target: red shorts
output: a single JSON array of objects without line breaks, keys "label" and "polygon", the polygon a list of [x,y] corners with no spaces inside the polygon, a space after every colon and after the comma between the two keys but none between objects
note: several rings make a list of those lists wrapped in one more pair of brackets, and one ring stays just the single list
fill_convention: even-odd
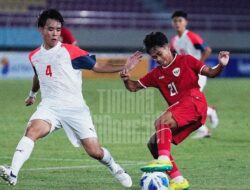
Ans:
[{"label": "red shorts", "polygon": [[166,110],[170,112],[171,112],[173,117],[177,123],[177,128],[170,129],[172,130],[173,142],[174,144],[178,144],[184,140],[187,137],[194,131],[196,130],[205,123],[207,115],[207,103],[205,97],[201,97],[189,96],[183,98],[179,101],[172,105]]}]

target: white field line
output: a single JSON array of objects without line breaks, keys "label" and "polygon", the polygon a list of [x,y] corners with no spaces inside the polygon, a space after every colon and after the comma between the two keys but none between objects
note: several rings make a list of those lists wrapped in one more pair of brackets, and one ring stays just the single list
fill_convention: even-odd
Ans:
[{"label": "white field line", "polygon": [[[23,170],[21,171],[45,171],[66,170],[79,169],[94,168],[105,167],[101,164],[92,164],[90,165],[71,166],[53,167],[34,168],[21,169]],[[31,158],[30,160],[44,161],[63,162],[79,162],[84,161],[96,163],[96,160],[92,159],[72,159],[54,158]],[[125,160],[126,161],[118,161],[116,162],[122,164],[122,166],[137,166],[146,164],[148,162],[139,161]],[[11,157],[3,156],[1,157],[0,155],[0,159],[12,159]]]},{"label": "white field line", "polygon": [[[39,157],[41,158],[35,158],[31,157],[29,160],[47,161],[58,162],[79,162],[83,161],[87,162],[85,161],[90,162],[96,162],[96,160],[90,158],[88,159],[85,158],[84,160],[84,158],[80,159],[70,159],[64,158],[66,159],[62,158],[45,158]],[[120,163],[137,163],[140,161],[126,160],[125,161],[123,160],[119,161],[116,162]],[[10,159],[11,161],[12,157],[4,156],[0,156],[0,159]]]},{"label": "white field line", "polygon": [[[55,167],[51,167],[39,168],[34,168],[22,169],[22,171],[50,171],[54,170],[52,171],[59,170],[67,170],[78,169],[95,168],[104,167],[104,165],[100,164],[96,165],[74,166]],[[140,162],[136,163],[131,163],[123,164],[123,166],[131,166],[142,165],[146,163],[147,162]]]}]

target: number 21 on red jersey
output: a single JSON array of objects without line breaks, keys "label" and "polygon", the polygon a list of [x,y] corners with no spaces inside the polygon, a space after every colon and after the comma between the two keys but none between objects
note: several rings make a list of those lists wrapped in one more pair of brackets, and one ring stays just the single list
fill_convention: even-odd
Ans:
[{"label": "number 21 on red jersey", "polygon": [[168,84],[168,88],[170,92],[170,96],[176,96],[174,95],[178,94],[177,88],[176,87],[174,83],[175,82],[172,82]]}]

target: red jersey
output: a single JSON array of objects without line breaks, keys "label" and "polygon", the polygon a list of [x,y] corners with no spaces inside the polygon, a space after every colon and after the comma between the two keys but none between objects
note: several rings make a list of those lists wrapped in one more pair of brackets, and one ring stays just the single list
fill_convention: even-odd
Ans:
[{"label": "red jersey", "polygon": [[170,106],[171,105],[179,101],[182,97],[187,96],[194,96],[198,99],[204,100],[205,98],[204,94],[199,90],[198,80],[198,76],[205,65],[200,61],[196,59],[190,55],[175,55],[174,59],[169,65],[165,66],[159,66],[154,69],[143,77],[138,80],[138,81],[144,88],[149,87],[154,87],[159,89],[161,93],[164,97]]}]

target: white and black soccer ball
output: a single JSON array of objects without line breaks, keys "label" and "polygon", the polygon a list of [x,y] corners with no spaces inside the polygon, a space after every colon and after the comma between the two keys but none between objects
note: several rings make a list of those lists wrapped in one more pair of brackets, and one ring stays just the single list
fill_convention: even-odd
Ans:
[{"label": "white and black soccer ball", "polygon": [[165,173],[161,172],[153,172],[151,173],[143,173],[143,174],[140,180],[140,185],[142,190],[169,190],[169,181],[168,177]]}]

